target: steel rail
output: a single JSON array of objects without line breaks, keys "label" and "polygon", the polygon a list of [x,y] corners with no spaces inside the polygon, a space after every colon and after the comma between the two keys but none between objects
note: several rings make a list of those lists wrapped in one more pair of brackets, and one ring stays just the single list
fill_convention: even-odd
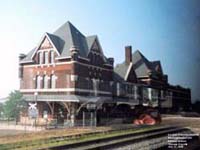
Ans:
[{"label": "steel rail", "polygon": [[118,135],[116,136],[103,138],[92,140],[91,140],[69,144],[58,146],[51,147],[43,149],[39,149],[42,150],[46,150],[44,149],[53,150],[80,150],[78,149],[83,150],[102,149],[108,149],[134,143],[145,140],[159,137],[166,136],[170,133],[177,133],[185,131],[189,131],[190,130],[186,128],[172,127],[167,127],[163,128],[153,129],[149,131],[147,131],[136,133],[130,133],[122,135]]}]

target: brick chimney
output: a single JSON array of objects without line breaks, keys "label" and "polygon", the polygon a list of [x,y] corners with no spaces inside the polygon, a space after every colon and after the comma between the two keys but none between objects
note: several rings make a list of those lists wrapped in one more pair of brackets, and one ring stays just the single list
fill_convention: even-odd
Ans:
[{"label": "brick chimney", "polygon": [[129,62],[132,62],[132,47],[130,46],[126,46],[125,49],[125,62],[127,65],[131,63]]}]

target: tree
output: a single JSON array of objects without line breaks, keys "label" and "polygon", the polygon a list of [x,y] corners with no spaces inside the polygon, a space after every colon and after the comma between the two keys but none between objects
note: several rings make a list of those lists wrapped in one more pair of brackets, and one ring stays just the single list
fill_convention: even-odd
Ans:
[{"label": "tree", "polygon": [[0,103],[0,118],[4,117],[2,116],[3,114],[3,105],[4,104]]},{"label": "tree", "polygon": [[16,118],[20,116],[19,115],[20,111],[24,109],[26,104],[24,100],[22,99],[22,95],[19,91],[16,91],[12,92],[9,94],[8,101],[6,101],[4,107],[3,105],[4,113],[5,117],[9,118],[13,118],[18,119]]}]

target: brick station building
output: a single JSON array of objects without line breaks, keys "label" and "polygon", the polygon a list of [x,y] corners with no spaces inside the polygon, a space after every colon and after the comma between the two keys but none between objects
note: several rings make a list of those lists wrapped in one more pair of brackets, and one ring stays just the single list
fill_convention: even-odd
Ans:
[{"label": "brick station building", "polygon": [[[85,36],[69,22],[66,22],[53,33],[45,33],[37,46],[26,55],[21,54],[19,58],[20,91],[23,95],[24,99],[29,103],[37,103],[38,115],[36,123],[40,125],[54,121],[61,124],[68,124],[72,126],[77,125],[94,125],[109,122],[110,118],[124,118],[133,117],[135,108],[139,106],[171,109],[181,103],[183,108],[190,103],[190,90],[173,86],[168,84],[168,77],[163,72],[160,61],[150,61],[142,55],[140,51],[135,51],[132,55],[132,50],[131,46],[125,47],[125,61],[114,68],[114,59],[106,57],[104,54],[97,35]],[[31,119],[27,115],[28,110],[21,114],[20,119],[21,123],[29,122]],[[182,96],[185,103],[180,99]]]}]

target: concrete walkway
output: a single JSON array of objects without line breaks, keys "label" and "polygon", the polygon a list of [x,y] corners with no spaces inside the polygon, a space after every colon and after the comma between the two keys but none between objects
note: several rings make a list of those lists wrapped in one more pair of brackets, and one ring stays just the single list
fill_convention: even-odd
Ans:
[{"label": "concrete walkway", "polygon": [[45,127],[39,127],[29,126],[25,125],[27,126],[23,125],[19,125],[4,123],[0,123],[0,130],[16,130],[31,131],[40,131],[45,130]]}]

